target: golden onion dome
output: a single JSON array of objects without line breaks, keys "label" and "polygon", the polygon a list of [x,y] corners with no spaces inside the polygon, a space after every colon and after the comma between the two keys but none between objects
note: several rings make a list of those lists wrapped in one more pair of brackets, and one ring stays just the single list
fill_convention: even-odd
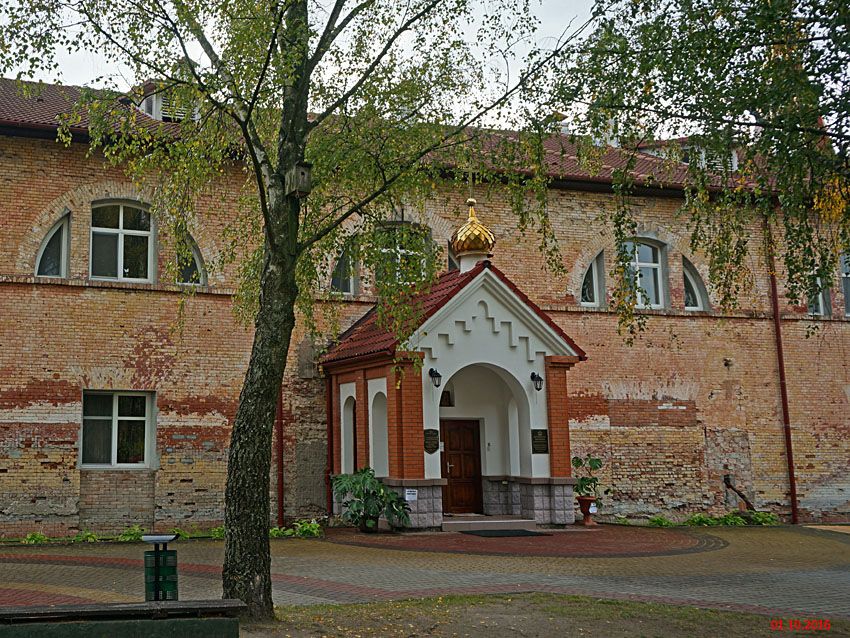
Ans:
[{"label": "golden onion dome", "polygon": [[457,256],[465,253],[491,253],[495,245],[495,236],[487,227],[478,220],[474,207],[477,203],[475,199],[470,198],[466,201],[469,208],[468,220],[451,236],[450,245]]}]

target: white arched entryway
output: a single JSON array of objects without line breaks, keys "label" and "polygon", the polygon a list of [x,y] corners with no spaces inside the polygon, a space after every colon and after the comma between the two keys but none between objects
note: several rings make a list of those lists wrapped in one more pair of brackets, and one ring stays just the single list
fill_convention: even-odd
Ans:
[{"label": "white arched entryway", "polygon": [[346,474],[355,472],[356,446],[355,438],[356,426],[356,402],[355,398],[350,396],[345,401],[343,405],[341,424],[341,473]]},{"label": "white arched entryway", "polygon": [[377,477],[387,477],[389,473],[388,450],[387,405],[387,396],[382,392],[377,392],[372,399],[369,412],[370,447],[369,446],[370,464]]},{"label": "white arched entryway", "polygon": [[462,368],[450,376],[439,406],[441,476],[448,481],[444,489],[444,510],[453,513],[473,512],[510,514],[514,508],[509,497],[494,497],[494,490],[500,493],[507,478],[532,475],[530,410],[526,391],[520,383],[509,371],[491,363],[475,363]]}]

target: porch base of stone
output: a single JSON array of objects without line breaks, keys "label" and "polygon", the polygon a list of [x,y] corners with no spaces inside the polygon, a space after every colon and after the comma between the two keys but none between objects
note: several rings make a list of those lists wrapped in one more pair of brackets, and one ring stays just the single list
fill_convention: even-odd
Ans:
[{"label": "porch base of stone", "polygon": [[447,479],[412,479],[382,478],[382,482],[405,499],[410,507],[410,524],[407,529],[441,529],[443,518],[442,489],[447,483]]},{"label": "porch base of stone", "polygon": [[533,520],[540,525],[568,525],[575,523],[575,510],[574,487],[576,479],[567,477],[537,478],[506,476],[485,476],[482,481],[483,485],[483,503],[485,515],[511,515]]}]

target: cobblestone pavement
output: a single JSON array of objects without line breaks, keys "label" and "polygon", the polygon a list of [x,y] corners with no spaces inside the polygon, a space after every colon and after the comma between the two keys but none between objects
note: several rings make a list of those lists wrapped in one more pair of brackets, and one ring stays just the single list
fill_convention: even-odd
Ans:
[{"label": "cobblestone pavement", "polygon": [[[331,530],[327,540],[272,540],[274,600],[278,605],[373,601],[463,593],[504,593],[536,591],[683,604],[799,617],[850,618],[850,535],[812,528],[726,528],[671,530],[607,526],[598,532],[554,531],[549,536],[495,539],[453,534],[415,534],[367,539],[349,530]],[[94,544],[30,546],[0,544],[0,606],[86,602],[133,602],[143,597],[142,552],[149,547],[139,544]],[[221,541],[177,541],[180,597],[184,600],[221,597],[220,570],[224,547]],[[547,554],[534,543],[552,548]]]}]

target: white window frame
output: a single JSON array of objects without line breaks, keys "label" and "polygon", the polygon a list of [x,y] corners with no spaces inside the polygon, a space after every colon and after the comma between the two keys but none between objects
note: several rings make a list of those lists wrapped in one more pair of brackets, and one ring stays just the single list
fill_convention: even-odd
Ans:
[{"label": "white window frame", "polygon": [[[111,395],[113,399],[111,420],[111,456],[110,463],[83,463],[83,450],[84,422],[87,418],[91,420],[107,420],[107,417],[86,417],[84,412],[81,419],[79,441],[78,467],[82,469],[145,469],[151,467],[151,443],[153,439],[153,429],[155,396],[152,392],[132,391],[84,390],[83,395],[83,401],[86,395]],[[118,425],[119,420],[145,421],[144,454],[144,459],[142,463],[117,463]],[[145,417],[118,417],[118,401],[120,396],[144,396],[146,400]]]},{"label": "white window frame", "polygon": [[177,270],[175,278],[175,284],[182,286],[205,286],[207,283],[207,277],[206,272],[199,248],[194,240],[190,238],[192,259],[194,260],[199,276],[197,281],[193,282],[180,280],[180,265],[179,258],[176,258],[176,266]]},{"label": "white window frame", "polygon": [[[387,259],[395,259],[399,265],[404,255],[415,255],[416,252],[400,247],[396,241],[395,247],[380,249],[380,252],[387,255]],[[397,227],[404,224],[412,225],[415,223],[402,220],[400,221],[387,222],[386,228],[390,228]],[[421,271],[424,275],[426,268],[426,261],[424,256],[421,261]],[[398,280],[397,283],[404,285],[413,285],[411,281]],[[395,273],[398,274],[398,268]],[[377,284],[377,275],[376,282]]]},{"label": "white window frame", "polygon": [[[154,221],[147,208],[140,203],[117,201],[103,201],[92,204],[92,223],[94,209],[110,206],[119,206],[119,228],[113,228],[95,227],[93,222],[90,226],[89,261],[89,279],[96,280],[143,283],[152,283],[154,279],[154,273],[156,266],[154,258]],[[95,234],[113,234],[118,236],[117,259],[117,277],[96,276],[92,273],[93,259],[93,239]],[[147,253],[148,263],[148,278],[123,277],[124,265],[124,239],[126,235],[148,237],[148,249]],[[150,222],[150,229],[146,231],[123,229],[124,219],[124,206],[141,210],[149,214]]]},{"label": "white window frame", "polygon": [[[807,310],[809,315],[813,317],[830,317],[830,307],[828,303],[828,289],[823,289],[818,293],[807,301]],[[821,281],[818,277],[818,285],[821,286]]]},{"label": "white window frame", "polygon": [[[68,265],[70,234],[70,215],[67,211],[58,222],[53,225],[44,238],[37,254],[35,265],[35,277],[56,279],[67,278],[68,274]],[[61,242],[60,265],[60,275],[40,275],[38,271],[40,267],[43,254],[47,246],[57,232],[63,232],[63,237]]]},{"label": "white window frame", "polygon": [[844,253],[841,257],[841,273],[842,291],[844,295],[844,317],[850,317],[850,253]]},{"label": "white window frame", "polygon": [[[358,265],[355,261],[348,247],[346,247],[339,255],[334,263],[334,267],[331,273],[330,289],[334,293],[343,295],[347,297],[356,297],[359,293],[359,286]],[[347,275],[350,291],[345,291],[334,288],[333,282],[336,271],[339,266],[340,262],[347,254],[349,262],[350,270]]]},{"label": "white window frame", "polygon": [[[605,297],[604,283],[604,252],[600,252],[589,265],[582,278],[579,287],[579,304],[584,307],[598,308],[603,307],[603,301]],[[591,273],[595,301],[591,302],[582,300],[584,286],[584,282],[588,273]]]},{"label": "white window frame", "polygon": [[687,297],[685,297],[685,303],[684,307],[686,311],[703,311],[707,310],[707,302],[703,287],[694,266],[683,257],[683,274],[685,281],[689,282],[697,299],[697,306],[688,306],[686,301]]},{"label": "white window frame", "polygon": [[[630,265],[634,270],[634,274],[636,286],[636,307],[644,309],[664,309],[666,299],[666,269],[664,265],[666,254],[664,247],[655,242],[646,240],[646,238],[637,237],[629,241],[634,245],[634,251]],[[641,267],[655,269],[657,273],[656,287],[658,292],[658,303],[645,303],[644,292],[640,284],[640,271]],[[639,254],[639,244],[642,244],[655,249],[659,261],[653,263],[640,261]]]}]

